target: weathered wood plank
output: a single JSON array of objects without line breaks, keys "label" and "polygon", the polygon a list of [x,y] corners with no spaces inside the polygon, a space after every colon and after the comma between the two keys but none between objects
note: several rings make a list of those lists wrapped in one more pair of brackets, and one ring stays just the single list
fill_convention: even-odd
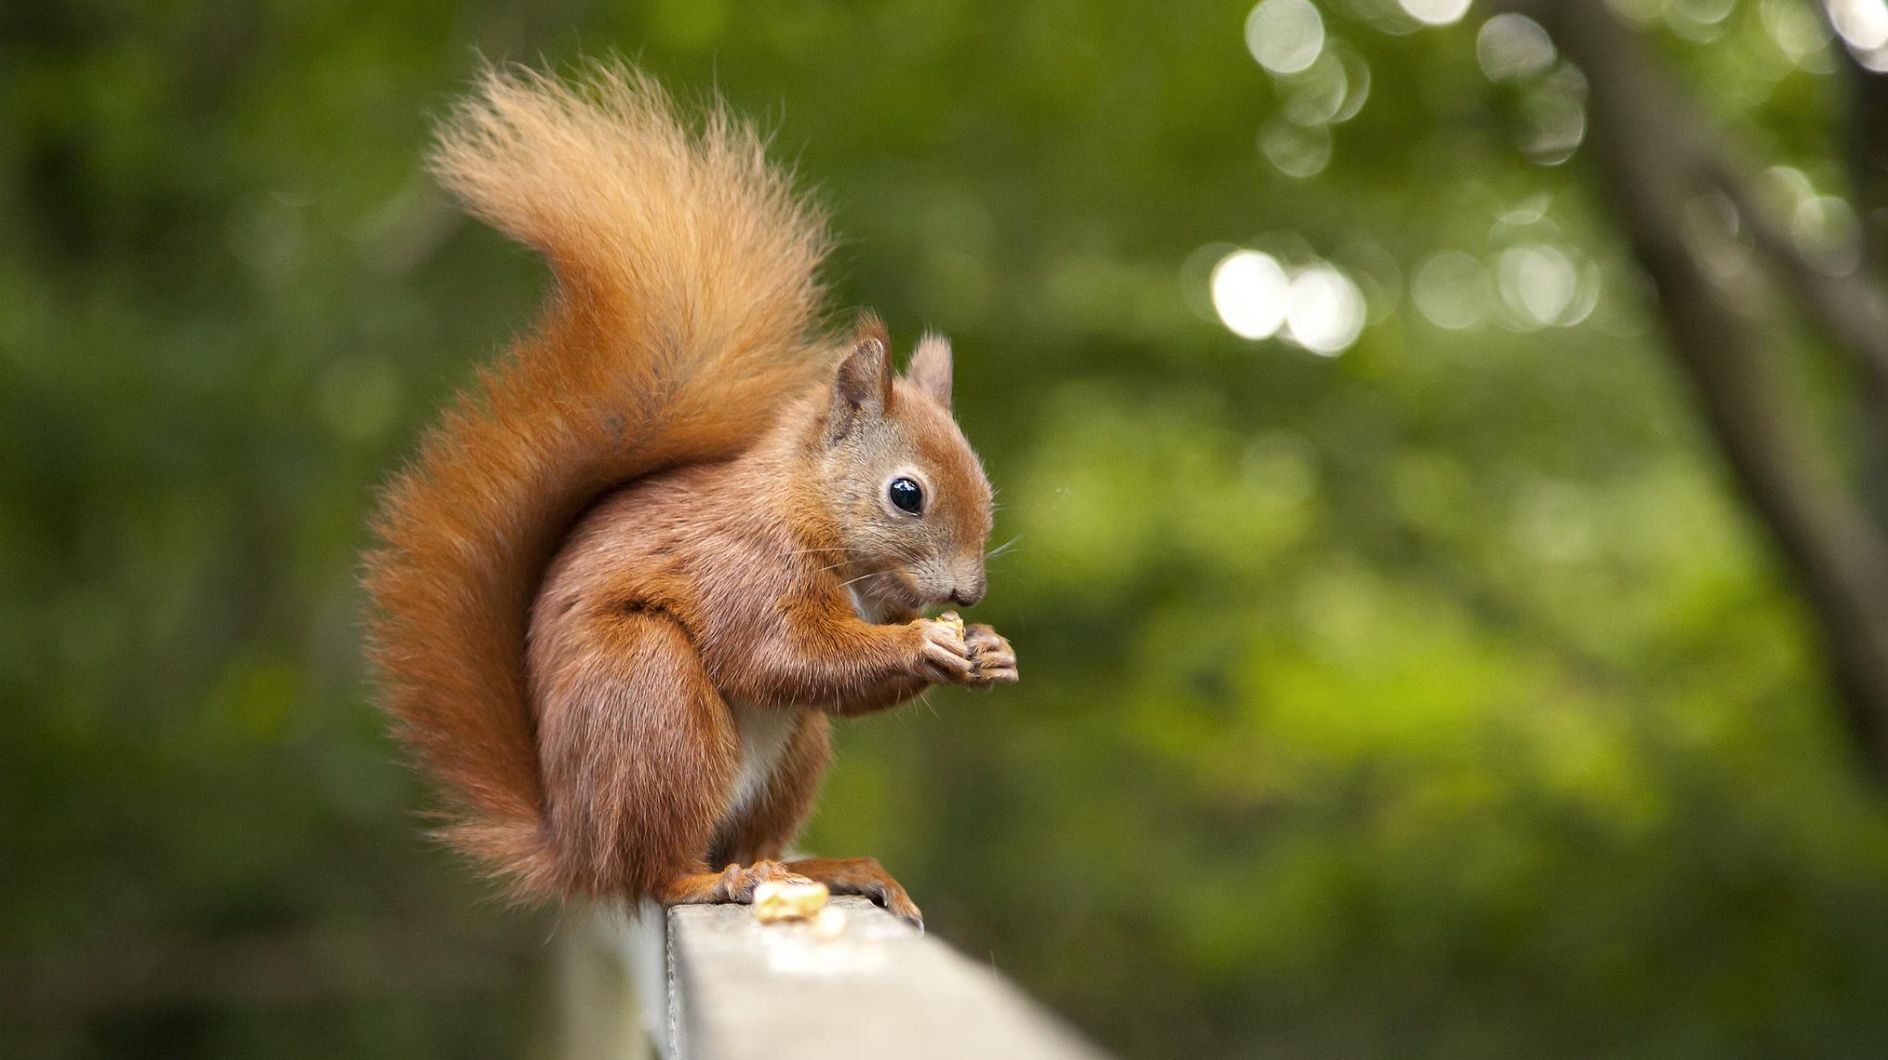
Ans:
[{"label": "weathered wood plank", "polygon": [[[822,939],[806,925],[760,925],[745,906],[695,906],[663,911],[648,907],[624,938],[624,950],[644,1003],[644,1021],[662,1054],[672,1060],[828,1060],[856,1056],[914,1058],[1096,1058],[1102,1055],[993,971],[906,927],[863,898],[834,898],[847,915],[847,930],[838,938]],[[661,987],[647,981],[661,970]]]}]

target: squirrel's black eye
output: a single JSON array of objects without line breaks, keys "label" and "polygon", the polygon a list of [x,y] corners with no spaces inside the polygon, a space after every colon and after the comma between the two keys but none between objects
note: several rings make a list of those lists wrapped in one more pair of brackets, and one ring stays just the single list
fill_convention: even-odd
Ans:
[{"label": "squirrel's black eye", "polygon": [[919,484],[909,477],[899,477],[892,480],[887,487],[889,499],[896,508],[914,515],[921,514],[923,507],[923,491]]}]

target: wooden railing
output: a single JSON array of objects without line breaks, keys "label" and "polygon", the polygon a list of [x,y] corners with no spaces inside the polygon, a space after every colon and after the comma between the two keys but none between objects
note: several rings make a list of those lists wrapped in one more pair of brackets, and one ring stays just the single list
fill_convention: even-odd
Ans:
[{"label": "wooden railing", "polygon": [[[599,912],[565,946],[564,1027],[566,1056],[657,1057],[669,1060],[843,1060],[847,1058],[1017,1058],[1071,1060],[1102,1055],[994,971],[905,926],[864,899],[841,897],[832,901],[846,915],[844,932],[823,934],[808,924],[761,924],[746,906],[694,906],[665,910],[647,904],[638,918]],[[622,1000],[625,980],[637,1000],[638,1018],[627,1015]]]}]

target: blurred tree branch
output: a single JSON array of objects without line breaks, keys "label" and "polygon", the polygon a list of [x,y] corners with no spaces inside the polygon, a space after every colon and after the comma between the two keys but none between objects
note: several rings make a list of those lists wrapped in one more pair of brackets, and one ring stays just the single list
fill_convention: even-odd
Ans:
[{"label": "blurred tree branch", "polygon": [[[1787,375],[1762,337],[1764,324],[1714,278],[1686,224],[1700,197],[1716,192],[1729,200],[1773,274],[1795,298],[1811,326],[1862,373],[1865,393],[1888,394],[1888,314],[1880,291],[1863,271],[1839,276],[1819,268],[1799,249],[1786,224],[1768,212],[1732,151],[1712,138],[1705,112],[1655,63],[1643,41],[1605,4],[1588,0],[1511,0],[1503,6],[1537,19],[1588,80],[1589,138],[1600,180],[1635,256],[1655,285],[1674,358],[1693,386],[1706,421],[1751,506],[1768,525],[1810,604],[1823,636],[1849,729],[1877,771],[1888,772],[1888,536],[1817,445],[1808,413],[1787,384]],[[1873,430],[1865,445],[1872,451],[1885,441]]]},{"label": "blurred tree branch", "polygon": [[1807,319],[1837,351],[1853,360],[1875,391],[1888,392],[1888,301],[1869,275],[1860,269],[1844,273],[1829,272],[1806,256],[1787,224],[1760,201],[1744,169],[1733,162],[1726,151],[1709,151],[1701,134],[1697,136],[1695,160],[1704,179],[1731,202],[1741,223],[1748,228],[1757,250],[1771,264],[1773,274],[1788,288],[1804,309]]},{"label": "blurred tree branch", "polygon": [[1808,0],[1837,42],[1832,45],[1842,67],[1847,95],[1848,117],[1847,157],[1853,203],[1859,217],[1866,253],[1863,263],[1879,277],[1888,266],[1882,255],[1888,251],[1888,79],[1864,67],[1847,48],[1843,47],[1826,5],[1818,0]]},{"label": "blurred tree branch", "polygon": [[[1847,48],[1838,43],[1833,46],[1843,70],[1847,94],[1848,121],[1847,154],[1852,204],[1859,220],[1859,236],[1862,242],[1861,271],[1880,285],[1888,275],[1888,79],[1866,68]],[[1888,526],[1888,443],[1888,387],[1876,387],[1863,394],[1860,429],[1864,434],[1863,491],[1878,524]],[[1807,0],[1823,20],[1834,40],[1840,39],[1826,2]]]}]

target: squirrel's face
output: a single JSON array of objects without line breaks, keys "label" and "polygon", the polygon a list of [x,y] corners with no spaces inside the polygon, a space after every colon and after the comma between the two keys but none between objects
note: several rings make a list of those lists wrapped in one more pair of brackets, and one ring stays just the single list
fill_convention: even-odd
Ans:
[{"label": "squirrel's face", "polygon": [[991,527],[992,497],[982,466],[950,413],[951,353],[946,340],[929,334],[919,343],[904,378],[893,377],[883,328],[869,320],[836,375],[824,428],[820,478],[845,551],[843,570],[853,592],[874,609],[913,610],[950,603],[966,607],[979,601],[985,590],[984,550]]}]

